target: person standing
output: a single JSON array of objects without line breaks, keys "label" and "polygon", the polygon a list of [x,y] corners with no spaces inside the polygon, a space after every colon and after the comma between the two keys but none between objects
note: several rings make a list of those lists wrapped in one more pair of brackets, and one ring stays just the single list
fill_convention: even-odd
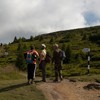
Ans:
[{"label": "person standing", "polygon": [[53,55],[52,63],[54,63],[55,77],[55,78],[54,82],[58,82],[58,79],[59,77],[61,82],[63,80],[62,75],[62,67],[61,63],[62,63],[61,53],[61,49],[59,49],[59,45],[58,44],[54,44],[53,47],[54,50]]},{"label": "person standing", "polygon": [[46,82],[46,60],[45,62],[46,54],[46,45],[45,44],[41,44],[40,59],[39,68],[42,72],[42,81],[45,82]]},{"label": "person standing", "polygon": [[27,64],[27,74],[28,84],[32,84],[34,81],[35,77],[36,65],[36,60],[38,56],[39,58],[39,55],[37,51],[36,51],[34,46],[31,45],[30,48],[31,49],[25,52],[27,53],[24,54]]}]

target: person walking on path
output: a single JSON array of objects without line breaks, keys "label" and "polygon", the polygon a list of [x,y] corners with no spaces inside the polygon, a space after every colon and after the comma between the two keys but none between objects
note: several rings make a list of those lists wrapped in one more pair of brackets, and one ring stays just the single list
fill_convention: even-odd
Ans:
[{"label": "person walking on path", "polygon": [[60,50],[58,44],[54,44],[53,47],[54,51],[53,54],[52,63],[54,63],[55,77],[55,78],[54,82],[58,82],[58,78],[59,76],[61,82],[63,80],[62,73],[62,67],[61,62],[62,64],[61,52],[61,48]]},{"label": "person walking on path", "polygon": [[39,58],[39,55],[37,51],[36,51],[34,46],[31,45],[30,48],[30,50],[26,51],[24,55],[27,63],[27,74],[28,84],[32,84],[34,81],[35,77],[36,65],[36,60],[38,56]]},{"label": "person walking on path", "polygon": [[46,45],[45,44],[41,44],[40,59],[39,68],[42,72],[42,81],[45,82],[46,82],[46,60],[45,62],[46,54]]}]

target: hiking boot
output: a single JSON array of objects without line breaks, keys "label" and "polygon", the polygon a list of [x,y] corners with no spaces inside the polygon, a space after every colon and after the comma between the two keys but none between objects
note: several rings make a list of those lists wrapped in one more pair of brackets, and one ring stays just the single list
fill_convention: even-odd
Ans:
[{"label": "hiking boot", "polygon": [[27,85],[30,85],[30,82],[28,80]]},{"label": "hiking boot", "polygon": [[54,81],[53,79],[53,82],[57,82],[59,81],[55,79]]},{"label": "hiking boot", "polygon": [[29,83],[33,84],[33,81],[32,81]]},{"label": "hiking boot", "polygon": [[31,84],[35,83],[33,78],[30,83]]},{"label": "hiking boot", "polygon": [[36,82],[32,81],[30,83],[32,84]]},{"label": "hiking boot", "polygon": [[41,81],[46,82],[46,80],[43,80]]},{"label": "hiking boot", "polygon": [[60,81],[63,81],[63,78],[60,78]]},{"label": "hiking boot", "polygon": [[61,77],[60,75],[60,81],[64,80],[63,79],[62,75]]}]

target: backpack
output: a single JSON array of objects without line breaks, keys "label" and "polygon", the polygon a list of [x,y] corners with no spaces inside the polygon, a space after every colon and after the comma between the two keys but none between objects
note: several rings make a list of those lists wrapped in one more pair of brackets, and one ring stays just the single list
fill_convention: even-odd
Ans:
[{"label": "backpack", "polygon": [[36,55],[31,52],[27,52],[26,55],[26,62],[29,63],[34,63],[32,62],[36,59]]},{"label": "backpack", "polygon": [[61,60],[64,60],[66,57],[65,51],[61,50],[60,52],[60,56]]},{"label": "backpack", "polygon": [[50,63],[51,61],[51,57],[47,52],[46,57],[45,59],[46,63]]}]

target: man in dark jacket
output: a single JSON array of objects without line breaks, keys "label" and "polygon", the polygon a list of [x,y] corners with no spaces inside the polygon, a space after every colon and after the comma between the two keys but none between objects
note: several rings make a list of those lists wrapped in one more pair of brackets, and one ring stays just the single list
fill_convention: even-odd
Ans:
[{"label": "man in dark jacket", "polygon": [[55,66],[54,64],[55,74],[55,78],[54,82],[57,82],[58,80],[58,75],[60,79],[61,82],[63,78],[62,77],[62,68],[61,61],[62,63],[61,54],[61,48],[60,50],[58,44],[54,44],[53,46],[53,50],[54,49],[52,62],[54,62]]}]

